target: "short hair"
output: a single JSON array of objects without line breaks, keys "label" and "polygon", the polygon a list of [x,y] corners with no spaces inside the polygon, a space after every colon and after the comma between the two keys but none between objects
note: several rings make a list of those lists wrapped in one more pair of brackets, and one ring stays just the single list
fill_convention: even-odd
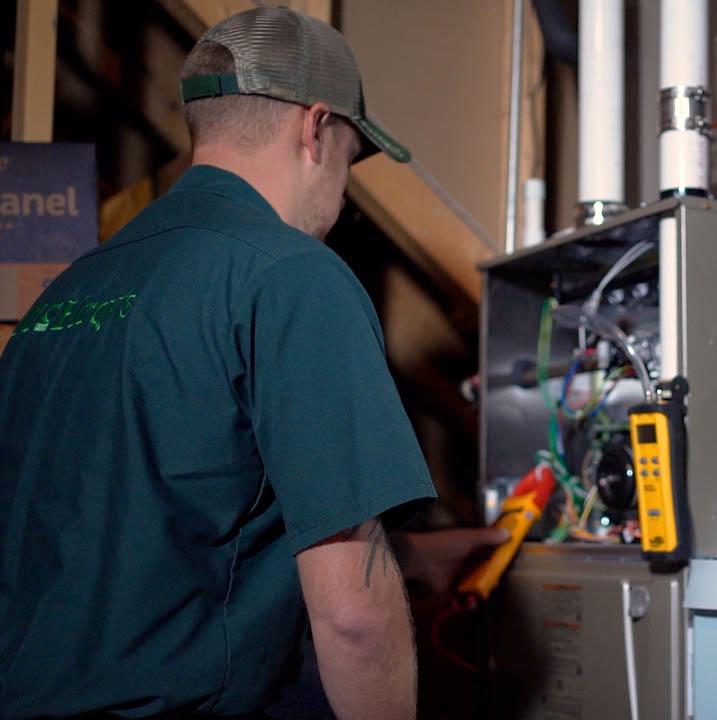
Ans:
[{"label": "short hair", "polygon": [[[286,121],[290,107],[290,103],[258,95],[241,95],[237,94],[194,100],[186,103],[184,110],[192,145],[221,139],[247,151],[264,147],[273,139]],[[235,63],[231,52],[219,43],[205,41],[196,45],[185,60],[181,74],[182,80],[192,77],[209,74],[223,74],[235,72]]]}]

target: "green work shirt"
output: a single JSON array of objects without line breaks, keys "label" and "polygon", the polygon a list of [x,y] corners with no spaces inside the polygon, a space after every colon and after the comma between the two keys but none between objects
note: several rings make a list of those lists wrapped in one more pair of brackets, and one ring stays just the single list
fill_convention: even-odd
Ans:
[{"label": "green work shirt", "polygon": [[321,540],[380,514],[393,525],[435,493],[424,461],[386,365],[381,329],[370,300],[348,267],[325,245],[283,223],[268,203],[239,176],[208,166],[197,166],[113,238],[75,262],[44,293],[17,328],[0,360],[0,716],[6,720],[107,709],[131,718],[182,708],[227,715],[249,712],[271,703],[294,669],[297,649],[306,621],[294,555]]}]

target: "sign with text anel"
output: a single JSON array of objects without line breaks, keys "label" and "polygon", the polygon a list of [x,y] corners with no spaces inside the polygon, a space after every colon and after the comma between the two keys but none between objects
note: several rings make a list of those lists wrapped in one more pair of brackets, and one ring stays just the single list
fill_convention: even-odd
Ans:
[{"label": "sign with text anel", "polygon": [[98,233],[94,144],[83,143],[20,143],[0,142],[0,320],[15,320],[20,319],[49,283],[74,260],[97,244]]}]

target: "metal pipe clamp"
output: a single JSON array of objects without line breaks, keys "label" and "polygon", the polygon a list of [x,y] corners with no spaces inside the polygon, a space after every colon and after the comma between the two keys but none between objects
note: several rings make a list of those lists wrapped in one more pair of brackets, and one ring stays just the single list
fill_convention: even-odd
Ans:
[{"label": "metal pipe clamp", "polygon": [[685,131],[689,130],[696,131],[712,139],[710,112],[711,92],[700,86],[675,86],[660,90],[660,134],[672,130]]},{"label": "metal pipe clamp", "polygon": [[575,207],[575,218],[577,226],[581,227],[586,226],[593,226],[601,225],[617,215],[627,211],[628,207],[623,203],[611,201],[586,201],[577,203]]}]

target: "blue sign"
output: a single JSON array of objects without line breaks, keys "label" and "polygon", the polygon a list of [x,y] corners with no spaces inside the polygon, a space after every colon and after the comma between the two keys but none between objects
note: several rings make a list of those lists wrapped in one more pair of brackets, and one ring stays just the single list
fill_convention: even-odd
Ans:
[{"label": "blue sign", "polygon": [[95,159],[94,144],[80,143],[18,143],[0,142],[0,263],[69,263],[96,245],[98,240]]}]

